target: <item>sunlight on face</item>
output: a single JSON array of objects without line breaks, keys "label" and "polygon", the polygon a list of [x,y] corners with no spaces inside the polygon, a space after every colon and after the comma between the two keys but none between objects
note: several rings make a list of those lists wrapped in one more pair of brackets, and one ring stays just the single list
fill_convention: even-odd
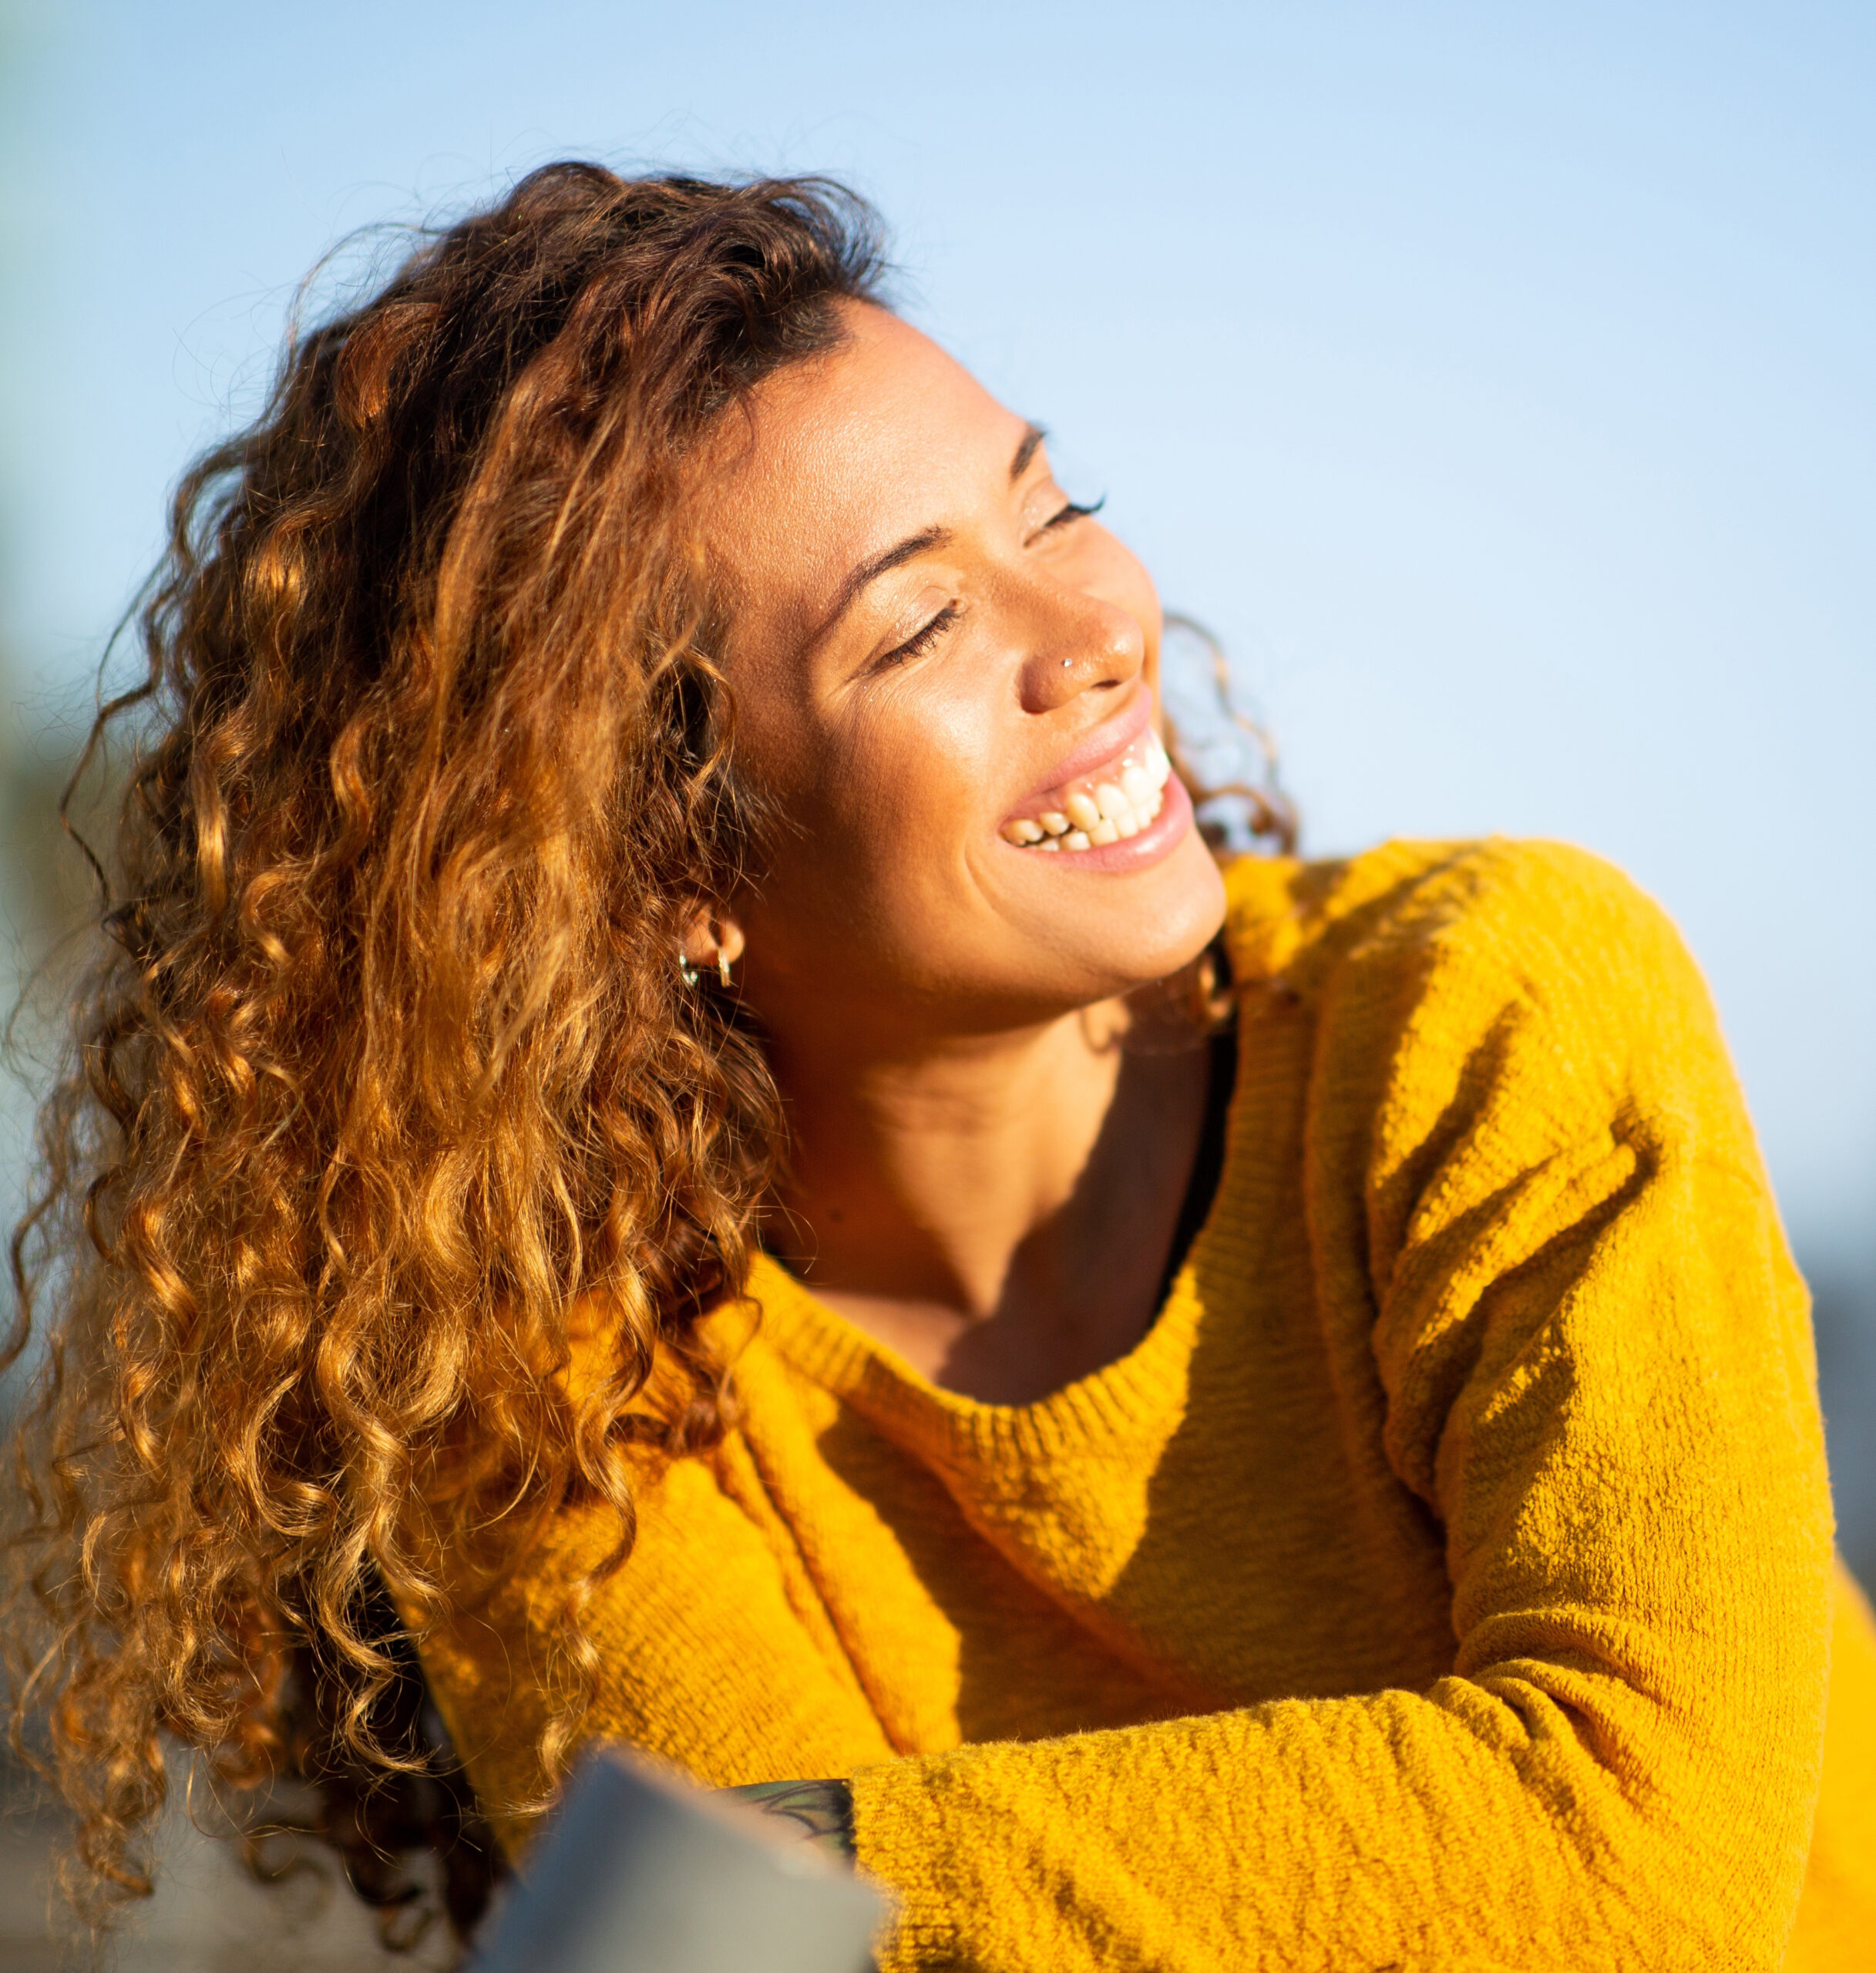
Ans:
[{"label": "sunlight on face", "polygon": [[793,995],[886,997],[962,1026],[1044,1017],[1165,976],[1195,956],[1222,922],[1223,886],[1157,742],[1160,606],[1137,559],[1057,486],[1037,430],[1001,406],[929,338],[882,309],[850,307],[848,338],[829,355],[771,378],[721,437],[705,522],[733,606],[726,668],[736,704],[741,769],[781,815],[760,881],[736,906],[749,941],[744,970],[751,1002],[767,1013]]}]

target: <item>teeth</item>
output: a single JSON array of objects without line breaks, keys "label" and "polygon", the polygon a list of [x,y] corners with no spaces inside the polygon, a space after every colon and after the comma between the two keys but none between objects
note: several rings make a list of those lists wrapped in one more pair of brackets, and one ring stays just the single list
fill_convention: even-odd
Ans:
[{"label": "teeth", "polygon": [[1054,853],[1078,852],[1131,838],[1152,823],[1164,808],[1164,788],[1172,771],[1169,758],[1157,734],[1150,734],[1125,752],[1111,777],[1090,785],[1085,783],[1058,797],[1059,806],[1044,810],[1037,817],[1018,817],[1003,825],[1000,833],[1014,846],[1038,849]]}]

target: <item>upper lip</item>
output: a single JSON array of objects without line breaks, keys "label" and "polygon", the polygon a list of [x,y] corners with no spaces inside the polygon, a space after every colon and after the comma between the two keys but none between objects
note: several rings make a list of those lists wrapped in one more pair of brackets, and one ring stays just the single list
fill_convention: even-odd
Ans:
[{"label": "upper lip", "polygon": [[1128,705],[1096,726],[1057,764],[1047,780],[1038,785],[1021,799],[1030,806],[1019,806],[1010,812],[1016,816],[1034,814],[1034,805],[1067,782],[1091,775],[1125,751],[1152,724],[1155,700],[1151,690],[1143,685]]}]

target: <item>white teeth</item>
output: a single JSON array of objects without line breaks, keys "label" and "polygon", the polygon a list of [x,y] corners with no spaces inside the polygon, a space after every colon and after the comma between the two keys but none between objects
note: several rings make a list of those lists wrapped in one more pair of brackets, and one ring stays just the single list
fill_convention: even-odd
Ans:
[{"label": "white teeth", "polygon": [[[1134,803],[1122,788],[1111,782],[1101,782],[1095,788],[1094,798],[1103,821],[1112,824],[1119,838],[1128,838],[1137,834],[1143,824]],[[1144,779],[1138,768],[1131,768],[1125,771],[1143,782]],[[1091,835],[1101,841],[1098,830],[1091,829]]]},{"label": "white teeth", "polygon": [[1171,761],[1158,734],[1151,734],[1121,757],[1122,764],[1111,778],[1096,783],[1091,792],[1085,785],[1061,798],[1060,808],[1046,810],[1036,818],[1017,818],[1002,825],[1000,835],[1013,845],[1056,852],[1078,852],[1131,838],[1151,824],[1164,808],[1164,789],[1172,772]]}]

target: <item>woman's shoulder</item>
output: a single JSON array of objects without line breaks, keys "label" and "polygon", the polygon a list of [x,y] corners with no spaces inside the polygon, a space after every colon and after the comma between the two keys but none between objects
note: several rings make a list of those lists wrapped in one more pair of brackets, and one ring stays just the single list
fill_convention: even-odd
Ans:
[{"label": "woman's shoulder", "polygon": [[1731,1080],[1706,984],[1668,916],[1621,871],[1595,855],[1557,842],[1491,839],[1470,842],[1391,842],[1350,858],[1321,862],[1244,857],[1227,871],[1229,942],[1236,978],[1248,989],[1262,983],[1313,1007],[1330,1048],[1397,1074],[1407,1064],[1496,1064],[1529,1087],[1534,1077],[1605,1110],[1669,1097],[1666,1084]]},{"label": "woman's shoulder", "polygon": [[1239,977],[1278,980],[1304,994],[1316,992],[1351,967],[1371,973],[1403,967],[1431,976],[1459,963],[1540,993],[1585,971],[1602,975],[1641,963],[1653,966],[1665,948],[1681,949],[1678,935],[1664,913],[1622,871],[1592,852],[1554,841],[1494,838],[1458,842],[1390,841],[1349,858],[1318,860],[1244,855],[1227,867],[1228,936]]}]

